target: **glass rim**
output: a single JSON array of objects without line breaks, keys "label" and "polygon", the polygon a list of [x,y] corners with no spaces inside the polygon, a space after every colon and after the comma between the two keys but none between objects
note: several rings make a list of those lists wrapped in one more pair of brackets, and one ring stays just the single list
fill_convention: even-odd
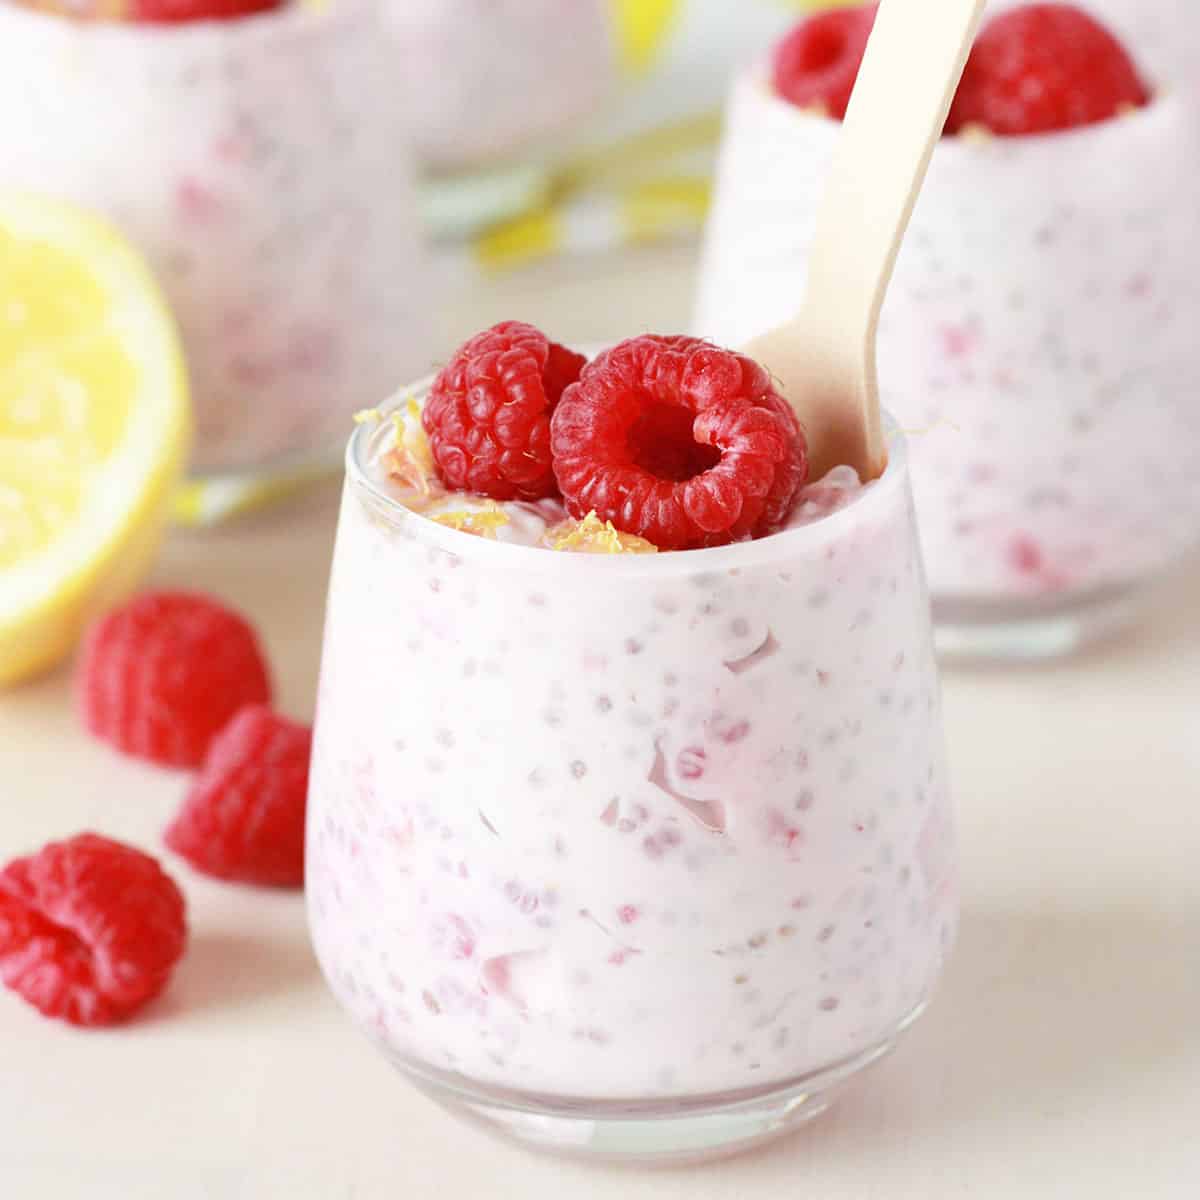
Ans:
[{"label": "glass rim", "polygon": [[[907,438],[895,419],[884,411],[884,431],[889,457],[883,474],[843,507],[814,521],[760,538],[716,547],[649,554],[596,554],[555,552],[544,547],[497,541],[447,527],[405,506],[382,487],[362,461],[362,447],[379,425],[363,421],[350,433],[345,452],[345,481],[390,527],[410,533],[414,539],[462,559],[472,559],[501,568],[614,573],[625,575],[695,574],[758,567],[776,560],[785,561],[803,548],[819,547],[837,539],[844,527],[866,513],[875,512],[891,501],[897,489],[910,492]],[[397,392],[379,411],[384,416],[413,397],[423,398],[435,376],[431,374]]]}]

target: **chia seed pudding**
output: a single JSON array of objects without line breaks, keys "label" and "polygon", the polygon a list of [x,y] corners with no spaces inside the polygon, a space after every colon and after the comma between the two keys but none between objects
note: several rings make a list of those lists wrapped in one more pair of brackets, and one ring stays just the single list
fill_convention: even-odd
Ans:
[{"label": "chia seed pudding", "polygon": [[[892,430],[888,471],[865,488],[846,467],[802,490],[787,528],[759,540],[712,549],[651,553],[610,529],[598,538],[605,554],[584,554],[558,501],[500,503],[400,488],[385,466],[387,446],[404,445],[420,461],[418,392],[352,438],[329,600],[310,790],[307,893],[316,952],[337,999],[394,1061],[433,1094],[540,1143],[603,1152],[606,1119],[754,1110],[749,1131],[694,1134],[702,1140],[754,1140],[822,1107],[833,1082],[881,1054],[926,1002],[955,934],[957,894],[938,687],[902,437]],[[678,1154],[675,1142],[652,1150],[643,1130],[607,1152],[641,1158]]]},{"label": "chia seed pudding", "polygon": [[[1200,295],[1194,267],[1200,252],[1200,105],[1164,88],[1145,109],[1093,126],[1038,137],[944,138],[937,148],[900,257],[879,328],[879,356],[886,401],[909,435],[915,496],[935,615],[948,639],[990,625],[1118,605],[1200,547],[1200,358],[1194,335]],[[838,123],[793,107],[775,95],[762,68],[743,73],[733,88],[702,272],[695,330],[727,344],[740,344],[787,318],[802,285],[819,190],[839,132]]]}]

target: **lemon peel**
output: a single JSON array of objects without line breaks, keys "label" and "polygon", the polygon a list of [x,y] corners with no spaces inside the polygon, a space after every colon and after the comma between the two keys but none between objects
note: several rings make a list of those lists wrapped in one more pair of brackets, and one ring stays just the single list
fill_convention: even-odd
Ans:
[{"label": "lemon peel", "polygon": [[495,502],[489,501],[483,508],[471,510],[467,509],[452,510],[432,515],[431,519],[441,525],[462,532],[495,540],[496,530],[508,524],[510,519],[507,513]]},{"label": "lemon peel", "polygon": [[551,550],[600,554],[637,554],[658,553],[658,547],[642,537],[618,530],[610,521],[601,521],[593,509],[582,520],[568,519],[547,530],[547,537]]}]

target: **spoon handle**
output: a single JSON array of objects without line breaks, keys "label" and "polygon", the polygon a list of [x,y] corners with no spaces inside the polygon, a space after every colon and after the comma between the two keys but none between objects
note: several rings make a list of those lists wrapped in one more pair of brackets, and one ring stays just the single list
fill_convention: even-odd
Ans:
[{"label": "spoon handle", "polygon": [[813,445],[813,477],[839,462],[852,464],[866,478],[878,477],[887,462],[881,424],[875,345],[879,316],[898,252],[987,0],[882,0],[817,212],[804,305],[794,322],[762,339],[783,361],[773,368],[794,395]]}]

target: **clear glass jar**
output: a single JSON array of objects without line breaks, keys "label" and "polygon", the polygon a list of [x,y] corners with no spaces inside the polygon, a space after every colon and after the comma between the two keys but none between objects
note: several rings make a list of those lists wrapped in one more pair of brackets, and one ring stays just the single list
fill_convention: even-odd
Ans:
[{"label": "clear glass jar", "polygon": [[392,41],[395,87],[422,162],[439,173],[494,165],[568,130],[597,109],[617,83],[617,59],[607,0],[426,0],[383,0],[383,16]]},{"label": "clear glass jar", "polygon": [[239,20],[168,26],[78,22],[0,2],[0,184],[53,194],[106,215],[148,255],[179,321],[187,354],[196,418],[193,470],[203,475],[288,469],[322,458],[338,462],[348,416],[415,370],[426,349],[429,302],[400,121],[374,7],[360,0],[338,0],[325,11],[301,3]]},{"label": "clear glass jar", "polygon": [[772,1137],[823,1109],[837,1085],[885,1052],[925,1005],[954,935],[957,893],[938,686],[903,440],[893,435],[888,472],[846,508],[816,523],[731,547],[650,556],[590,557],[490,541],[444,528],[389,500],[363,469],[361,432],[352,439],[330,591],[310,790],[307,891],[314,945],[330,986],[349,1013],[411,1080],[439,1101],[544,1148],[644,1161],[704,1156]]},{"label": "clear glass jar", "polygon": [[[1200,549],[1200,354],[1195,335],[1200,299],[1195,269],[1200,251],[1200,103],[1166,87],[1145,109],[1101,124],[1052,135],[992,139],[946,138],[938,145],[899,260],[879,329],[879,358],[889,406],[909,433],[915,496],[940,650],[972,656],[1029,657],[1066,652],[1138,614],[1150,589]],[[790,312],[803,274],[821,183],[841,126],[795,108],[775,95],[761,70],[746,73],[734,86],[702,272],[695,331],[733,345],[777,324]]]}]

